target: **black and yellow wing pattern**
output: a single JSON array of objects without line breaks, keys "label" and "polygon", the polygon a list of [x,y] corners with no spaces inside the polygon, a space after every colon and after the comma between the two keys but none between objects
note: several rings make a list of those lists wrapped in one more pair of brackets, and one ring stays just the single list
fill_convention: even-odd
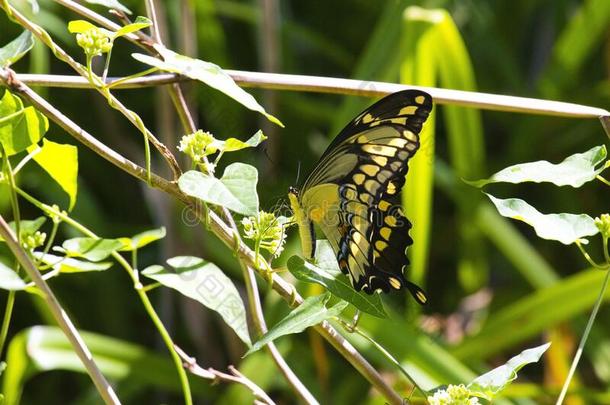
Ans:
[{"label": "black and yellow wing pattern", "polygon": [[409,161],[419,148],[419,133],[432,108],[432,99],[430,95],[418,90],[404,90],[387,96],[371,106],[351,121],[329,145],[300,191],[292,188],[289,193],[289,198],[300,233],[304,256],[314,257],[315,243],[314,223],[325,234],[336,254],[340,269],[348,275],[354,288],[370,293],[380,290],[386,292],[407,288],[419,303],[426,303],[426,297],[423,291],[404,277],[404,270],[409,263],[405,251],[413,242],[409,234],[411,224],[402,212],[400,192],[404,184]]}]

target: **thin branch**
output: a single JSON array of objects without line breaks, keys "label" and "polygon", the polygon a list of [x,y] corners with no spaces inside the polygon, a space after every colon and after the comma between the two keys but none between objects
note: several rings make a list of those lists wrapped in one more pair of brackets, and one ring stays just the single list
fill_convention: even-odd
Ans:
[{"label": "thin branch", "polygon": [[[254,72],[231,70],[225,70],[241,87],[339,94],[369,97],[378,97],[409,88],[421,89],[432,95],[436,104],[443,105],[453,105],[497,111],[580,118],[600,118],[604,127],[610,134],[610,112],[601,108],[556,101],[456,90],[398,84],[394,83],[325,77]],[[90,88],[90,84],[84,79],[75,76],[65,75],[19,74],[19,79],[33,86],[76,88]],[[191,80],[175,74],[165,73],[126,80],[112,89],[132,89],[186,81]],[[122,78],[108,78],[107,84]]]},{"label": "thin branch", "polygon": [[[38,39],[49,48],[58,59],[66,63],[77,73],[84,78],[90,76],[90,70],[86,69],[83,65],[74,60],[70,55],[54,42],[50,36],[43,28],[29,20],[8,3],[6,0],[0,1],[0,7],[4,9],[10,19],[32,33]],[[93,88],[100,93],[107,101],[110,106],[118,111],[127,118],[129,122],[142,132],[146,139],[146,142],[150,141],[163,157],[177,179],[181,173],[180,168],[173,155],[164,144],[159,141],[146,127],[144,123],[136,113],[130,110],[109,91],[107,87],[94,86]],[[92,88],[91,84],[88,88]]]},{"label": "thin branch", "polygon": [[[127,173],[146,182],[147,178],[146,170],[127,159],[98,140],[79,126],[18,79],[10,69],[0,68],[0,82],[27,100],[50,119],[64,129],[67,133],[99,155]],[[321,335],[392,404],[402,404],[402,399],[363,356],[339,332],[325,321],[314,328]],[[204,214],[197,208],[201,204],[182,193],[175,184],[151,172],[151,186],[163,191],[182,202],[190,209],[199,215]],[[235,247],[235,236],[233,230],[212,211],[208,210],[209,223],[211,231],[224,243],[231,248]],[[270,278],[271,287],[294,307],[303,302],[302,297],[295,291],[293,286],[278,275],[273,273]],[[257,269],[254,258],[254,253],[246,244],[240,243],[236,251],[240,258],[245,263],[253,268]]]},{"label": "thin branch", "polygon": [[[252,318],[258,333],[263,336],[267,331],[267,326],[264,318],[263,311],[259,294],[255,274],[252,268],[241,263],[248,295],[249,308],[252,314]],[[307,404],[319,404],[316,399],[296,375],[284,359],[274,343],[271,342],[265,346],[277,366],[297,395]]]},{"label": "thin branch", "polygon": [[42,292],[42,296],[56,321],[70,342],[96,387],[100,395],[106,404],[120,404],[119,400],[112,388],[103,375],[94,361],[91,353],[74,325],[48,285],[44,280],[36,267],[24,250],[20,246],[14,233],[0,214],[0,235],[2,236],[15,257],[35,284]]},{"label": "thin branch", "polygon": [[206,369],[197,364],[196,359],[188,355],[179,347],[175,345],[175,350],[183,360],[185,368],[194,375],[216,382],[219,381],[223,381],[241,384],[251,391],[255,398],[265,404],[271,405],[275,405],[275,402],[265,393],[266,392],[249,379],[233,366],[229,366],[228,368],[231,374],[224,373],[220,371],[210,368]]}]

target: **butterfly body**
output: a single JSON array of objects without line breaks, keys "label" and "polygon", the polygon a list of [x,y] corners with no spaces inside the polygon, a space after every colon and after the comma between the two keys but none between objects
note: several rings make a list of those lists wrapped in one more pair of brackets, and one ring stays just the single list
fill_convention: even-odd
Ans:
[{"label": "butterfly body", "polygon": [[315,225],[324,233],[337,256],[337,260],[342,271],[349,276],[354,289],[372,293],[380,289],[385,292],[407,288],[419,303],[427,301],[422,290],[405,279],[403,272],[409,262],[406,256],[406,249],[413,242],[409,235],[411,224],[402,212],[400,194],[408,168],[408,162],[419,147],[419,133],[432,107],[431,97],[426,93],[415,90],[405,90],[388,96],[373,105],[353,119],[331,143],[306,181],[300,192],[293,188],[289,192],[289,198],[299,229],[304,255],[312,259],[315,252]]}]

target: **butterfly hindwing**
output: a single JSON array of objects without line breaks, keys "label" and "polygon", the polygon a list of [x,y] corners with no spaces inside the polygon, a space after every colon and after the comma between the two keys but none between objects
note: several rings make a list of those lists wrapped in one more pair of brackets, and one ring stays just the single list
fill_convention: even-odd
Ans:
[{"label": "butterfly hindwing", "polygon": [[[403,272],[408,263],[405,249],[413,243],[408,232],[412,225],[401,211],[400,192],[404,184],[409,161],[419,147],[419,133],[432,107],[432,98],[427,94],[417,90],[406,90],[390,95],[369,107],[348,124],[329,146],[305,183],[301,202],[310,219],[318,224],[329,240],[336,253],[341,270],[349,276],[355,289],[371,293],[377,290],[387,291],[408,288],[419,302],[425,302],[425,296],[421,290],[405,279]],[[323,185],[327,191],[323,194],[317,191]],[[316,216],[317,208],[327,206]]]}]

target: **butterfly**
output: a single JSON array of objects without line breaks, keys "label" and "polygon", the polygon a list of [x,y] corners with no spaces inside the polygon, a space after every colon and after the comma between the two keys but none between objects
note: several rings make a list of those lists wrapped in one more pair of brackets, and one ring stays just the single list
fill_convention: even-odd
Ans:
[{"label": "butterfly", "polygon": [[419,134],[432,108],[432,97],[420,90],[404,90],[389,95],[372,105],[353,119],[330,144],[300,190],[290,187],[288,196],[299,231],[304,256],[311,260],[315,253],[315,224],[324,233],[335,253],[341,271],[349,276],[353,289],[371,294],[380,290],[385,292],[407,288],[419,304],[426,304],[427,298],[422,289],[406,279],[403,273],[409,263],[405,250],[414,242],[408,233],[412,225],[402,212],[400,192],[404,184],[409,162],[419,148]]}]

